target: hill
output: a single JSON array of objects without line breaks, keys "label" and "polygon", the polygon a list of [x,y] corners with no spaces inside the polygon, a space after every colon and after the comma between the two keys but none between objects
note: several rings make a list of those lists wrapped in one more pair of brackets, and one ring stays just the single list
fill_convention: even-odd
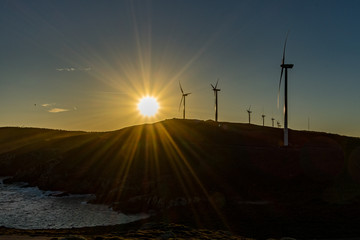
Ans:
[{"label": "hill", "polygon": [[13,176],[7,182],[24,181],[45,190],[58,190],[71,193],[96,193],[96,203],[105,203],[124,213],[150,212],[155,214],[154,218],[160,221],[191,224],[197,227],[204,227],[228,229],[246,235],[257,237],[292,235],[301,237],[360,236],[356,223],[360,215],[360,139],[356,138],[316,132],[289,130],[290,147],[282,147],[282,129],[245,124],[194,120],[171,119],[155,123],[125,128],[117,131],[96,133],[27,128],[0,128],[0,176]]}]

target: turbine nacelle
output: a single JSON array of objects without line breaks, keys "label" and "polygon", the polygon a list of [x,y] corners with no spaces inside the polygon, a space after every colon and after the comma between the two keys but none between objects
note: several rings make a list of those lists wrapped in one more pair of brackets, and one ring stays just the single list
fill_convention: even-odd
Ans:
[{"label": "turbine nacelle", "polygon": [[294,64],[281,64],[280,66],[283,68],[291,68],[289,69],[293,68]]},{"label": "turbine nacelle", "polygon": [[215,87],[217,86],[214,86],[211,84],[210,84],[212,87],[213,91],[220,91],[222,90]]}]

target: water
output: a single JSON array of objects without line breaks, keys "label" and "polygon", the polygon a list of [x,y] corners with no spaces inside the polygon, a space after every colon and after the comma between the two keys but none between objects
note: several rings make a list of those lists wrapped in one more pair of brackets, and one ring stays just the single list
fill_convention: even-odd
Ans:
[{"label": "water", "polygon": [[48,196],[51,192],[45,192],[40,190],[36,187],[24,187],[24,184],[4,184],[0,178],[0,226],[22,229],[53,229],[79,227],[83,227],[122,224],[148,217],[146,214],[131,215],[127,215],[113,211],[105,205],[86,204],[90,200],[95,197],[92,195],[73,195],[65,197],[54,197]]}]

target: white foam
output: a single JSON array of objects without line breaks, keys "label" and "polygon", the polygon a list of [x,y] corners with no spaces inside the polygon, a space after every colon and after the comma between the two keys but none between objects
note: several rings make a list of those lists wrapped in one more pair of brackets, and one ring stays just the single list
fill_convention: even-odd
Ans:
[{"label": "white foam", "polygon": [[94,198],[94,195],[73,195],[62,197],[49,197],[50,191],[42,191],[35,187],[24,187],[24,184],[2,184],[0,187],[0,226],[25,229],[50,229],[108,225],[121,224],[148,217],[146,214],[130,215],[128,216],[114,211],[105,205],[101,205],[87,204],[88,201]]}]

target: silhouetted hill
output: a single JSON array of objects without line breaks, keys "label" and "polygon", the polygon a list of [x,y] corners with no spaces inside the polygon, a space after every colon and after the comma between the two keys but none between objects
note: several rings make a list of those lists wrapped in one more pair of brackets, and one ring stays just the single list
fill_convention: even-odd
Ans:
[{"label": "silhouetted hill", "polygon": [[[318,234],[321,238],[327,234],[352,236],[360,231],[353,231],[353,224],[360,214],[360,139],[325,133],[289,130],[290,147],[282,147],[283,129],[244,124],[208,121],[171,119],[152,124],[147,124],[125,128],[117,131],[97,133],[75,132],[28,128],[0,128],[0,176],[13,176],[9,181],[24,181],[45,190],[58,190],[73,193],[95,193],[97,198],[94,202],[110,204],[114,209],[127,213],[134,213],[142,211],[155,212],[158,219],[201,226],[226,228],[258,236],[269,234],[281,235],[287,233],[303,236]],[[345,218],[347,225],[339,230],[336,226]]]}]

